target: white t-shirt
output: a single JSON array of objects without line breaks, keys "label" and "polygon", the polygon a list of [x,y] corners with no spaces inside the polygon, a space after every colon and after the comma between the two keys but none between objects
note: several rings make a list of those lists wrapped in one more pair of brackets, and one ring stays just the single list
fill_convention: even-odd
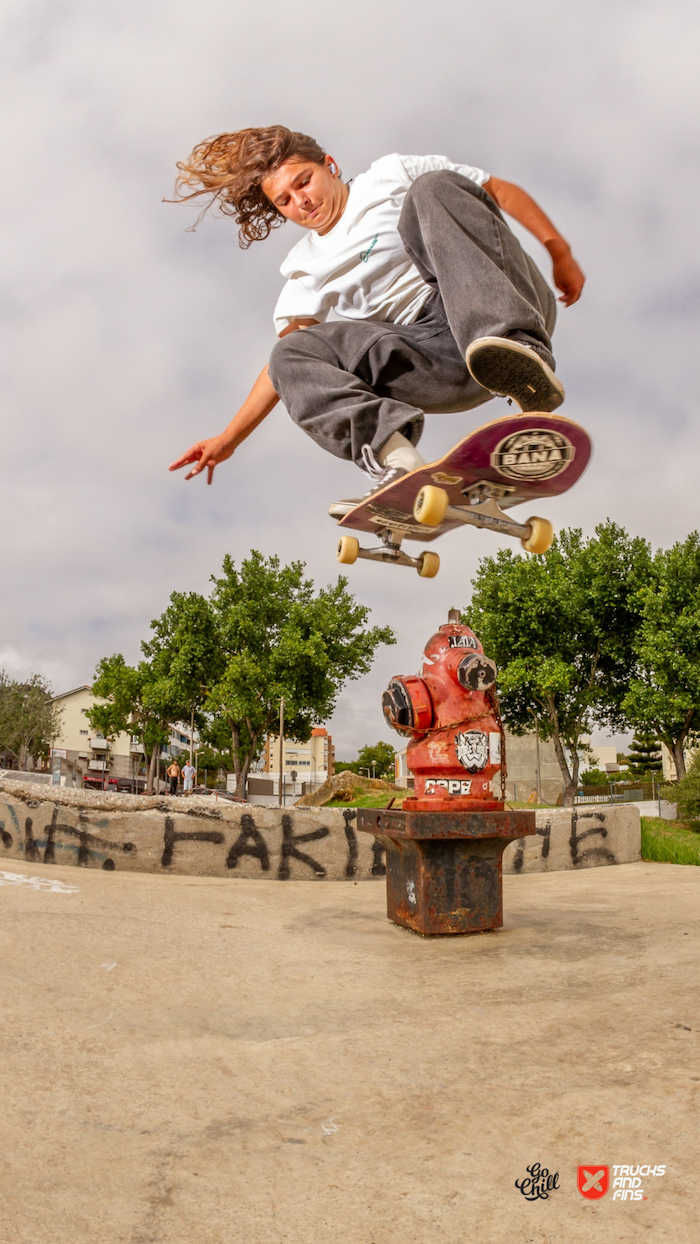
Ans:
[{"label": "white t-shirt", "polygon": [[407,324],[414,322],[431,291],[406,253],[397,229],[404,198],[413,181],[424,173],[445,169],[455,171],[482,187],[490,175],[481,169],[453,163],[440,155],[414,156],[392,154],[375,161],[368,170],[352,181],[343,215],[330,232],[323,236],[311,230],[291,249],[279,271],[287,278],[275,308],[274,321],[278,335],[294,318],[312,317],[323,323],[332,307],[343,318]]}]

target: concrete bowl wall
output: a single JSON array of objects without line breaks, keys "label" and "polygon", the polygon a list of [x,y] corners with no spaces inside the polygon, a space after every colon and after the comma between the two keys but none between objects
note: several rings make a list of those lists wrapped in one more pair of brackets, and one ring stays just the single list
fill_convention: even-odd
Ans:
[{"label": "concrete bowl wall", "polygon": [[[385,876],[383,849],[370,834],[357,833],[355,809],[264,808],[202,798],[153,797],[107,794],[0,781],[0,869],[3,859],[114,870],[288,880],[356,880]],[[504,854],[504,872],[521,873],[575,869],[634,862],[640,859],[640,815],[635,807],[596,805],[594,809],[537,811],[537,835],[511,844]]]}]

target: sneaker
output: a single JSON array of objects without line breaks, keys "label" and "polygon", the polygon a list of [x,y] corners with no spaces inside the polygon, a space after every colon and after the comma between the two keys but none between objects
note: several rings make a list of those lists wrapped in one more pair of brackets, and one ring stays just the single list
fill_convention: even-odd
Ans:
[{"label": "sneaker", "polygon": [[331,504],[328,510],[329,515],[338,521],[351,511],[354,507],[360,503],[361,497],[354,499],[344,499]]},{"label": "sneaker", "polygon": [[[366,443],[362,448],[362,457],[364,465],[361,469],[365,475],[369,477],[372,487],[364,494],[366,498],[392,482],[409,473],[405,468],[387,466],[383,467],[377,460],[370,446]],[[328,511],[329,515],[336,520],[340,520],[364,498],[356,498],[354,499],[344,499],[331,504]]]},{"label": "sneaker", "polygon": [[470,373],[478,383],[495,394],[512,398],[517,402],[523,412],[551,412],[561,405],[565,396],[563,386],[547,363],[531,348],[518,341],[509,338],[485,337],[473,341],[467,349],[466,362]]},{"label": "sneaker", "polygon": [[371,488],[363,495],[368,496],[409,473],[406,469],[401,467],[383,466],[378,462],[369,444],[365,444],[362,448],[362,458],[364,465],[361,469],[369,478],[371,482]]}]

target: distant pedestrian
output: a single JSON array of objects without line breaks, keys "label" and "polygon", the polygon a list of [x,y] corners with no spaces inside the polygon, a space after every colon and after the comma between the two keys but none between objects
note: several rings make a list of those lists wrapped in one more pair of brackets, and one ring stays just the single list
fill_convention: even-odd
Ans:
[{"label": "distant pedestrian", "polygon": [[188,761],[185,765],[182,771],[184,782],[184,793],[187,794],[191,792],[193,788],[194,779],[196,774],[196,768]]},{"label": "distant pedestrian", "polygon": [[182,772],[176,760],[175,759],[167,770],[167,775],[169,779],[169,795],[177,795],[178,787],[180,781]]}]

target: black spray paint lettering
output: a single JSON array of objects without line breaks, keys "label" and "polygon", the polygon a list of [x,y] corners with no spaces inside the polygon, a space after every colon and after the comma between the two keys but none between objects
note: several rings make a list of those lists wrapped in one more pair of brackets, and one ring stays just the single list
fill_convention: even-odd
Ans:
[{"label": "black spray paint lettering", "polygon": [[[111,841],[90,829],[109,828],[109,819],[98,821],[91,827],[88,813],[82,809],[78,814],[78,827],[59,819],[60,808],[53,805],[51,820],[40,829],[35,829],[35,818],[25,816],[24,834],[14,809],[8,803],[7,808],[20,837],[20,845],[27,861],[56,865],[59,852],[68,846],[60,840],[66,837],[77,839],[77,864],[87,868],[96,858],[101,859],[101,867],[109,872],[115,870],[115,860],[109,856],[105,859],[105,849],[115,853],[137,852],[136,843]],[[284,814],[282,818],[282,838],[278,879],[285,880],[291,877],[291,859],[296,859],[314,872],[319,879],[327,875],[327,868],[310,855],[299,849],[299,844],[325,839],[332,832],[326,826],[304,833],[294,834],[292,815]],[[243,813],[239,832],[226,857],[226,866],[234,870],[245,855],[259,860],[261,872],[269,872],[271,866],[270,849],[250,813]],[[188,841],[210,843],[225,847],[226,839],[221,830],[209,831],[177,832],[173,818],[165,817],[161,866],[166,869],[172,865],[176,843]],[[357,875],[360,855],[357,835],[352,823],[357,817],[356,809],[343,809],[347,853],[344,874],[347,879]],[[385,851],[381,841],[375,840],[372,845],[371,876],[386,875]],[[5,822],[0,820],[0,840],[7,850],[13,846],[13,836],[4,830]],[[26,801],[26,806],[33,809],[41,806],[39,801]]]},{"label": "black spray paint lettering", "polygon": [[33,821],[31,817],[25,817],[24,847],[25,857],[27,861],[36,862],[40,860],[40,854],[37,842],[33,836]]},{"label": "black spray paint lettering", "polygon": [[291,816],[285,814],[282,818],[282,830],[283,836],[279,869],[277,879],[286,880],[290,878],[290,859],[294,858],[305,864],[314,871],[317,876],[326,877],[326,869],[310,856],[298,850],[296,844],[325,839],[330,833],[330,828],[324,827],[294,836]]},{"label": "black spray paint lettering", "polygon": [[58,807],[54,807],[51,822],[43,828],[46,836],[46,843],[43,860],[45,864],[55,864],[55,836],[57,831],[70,832],[72,827],[67,824],[58,821]]},{"label": "black spray paint lettering", "polygon": [[520,872],[523,868],[524,860],[525,838],[520,838],[516,840],[516,849],[513,861],[513,868],[516,873]]},{"label": "black spray paint lettering", "polygon": [[[593,858],[603,862],[615,864],[617,860],[613,852],[606,847],[600,846],[587,848],[584,852],[579,852],[579,843],[589,837],[596,836],[607,837],[608,831],[604,826],[605,814],[601,813],[587,813],[579,814],[575,808],[571,815],[570,851],[572,863],[576,868],[586,860]],[[587,829],[581,832],[578,831],[577,826],[579,820],[597,820],[602,824],[598,827]]]},{"label": "black spray paint lettering", "polygon": [[230,870],[237,867],[239,861],[242,856],[249,856],[259,859],[262,871],[267,872],[270,868],[270,854],[266,843],[261,833],[256,826],[252,816],[245,812],[241,818],[241,829],[238,837],[230,850],[225,863]]},{"label": "black spray paint lettering", "polygon": [[173,820],[166,816],[164,834],[164,848],[161,860],[162,867],[169,867],[172,863],[175,844],[184,841],[208,842],[218,845],[222,844],[226,841],[222,832],[214,831],[176,832]]},{"label": "black spray paint lettering", "polygon": [[541,857],[546,860],[548,857],[550,852],[551,826],[551,822],[549,818],[543,828],[536,827],[536,834],[543,838]]},{"label": "black spray paint lettering", "polygon": [[343,809],[344,826],[344,830],[348,846],[348,856],[345,869],[345,877],[349,879],[355,876],[357,872],[357,863],[359,851],[357,836],[355,831],[351,824],[352,821],[357,819],[357,813],[355,809]]},{"label": "black spray paint lettering", "polygon": [[371,876],[382,876],[386,875],[386,865],[384,861],[385,857],[385,848],[379,839],[374,839],[372,846],[372,851],[373,861],[371,871]]},{"label": "black spray paint lettering", "polygon": [[[43,864],[56,864],[55,838],[58,831],[78,840],[78,866],[88,867],[90,863],[91,853],[103,854],[105,849],[116,852],[130,853],[137,851],[133,842],[113,842],[90,832],[88,815],[83,810],[79,814],[79,823],[77,827],[58,821],[58,807],[54,807],[51,822],[45,825],[43,831],[46,836],[46,844],[44,849]],[[116,868],[113,859],[108,857],[103,860],[101,867],[107,871],[112,871]],[[25,855],[31,832],[30,818],[26,819],[30,823],[29,834],[25,831]],[[31,837],[32,848],[38,851],[38,842]],[[38,854],[31,857],[34,859],[39,858]]]},{"label": "black spray paint lettering", "polygon": [[[536,835],[542,837],[543,840],[541,852],[541,858],[546,861],[550,855],[551,835],[551,821],[548,819],[544,827],[536,827]],[[513,860],[513,870],[517,873],[522,871],[524,864],[524,854],[526,842],[525,838],[516,839],[516,849]]]}]

